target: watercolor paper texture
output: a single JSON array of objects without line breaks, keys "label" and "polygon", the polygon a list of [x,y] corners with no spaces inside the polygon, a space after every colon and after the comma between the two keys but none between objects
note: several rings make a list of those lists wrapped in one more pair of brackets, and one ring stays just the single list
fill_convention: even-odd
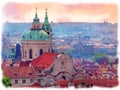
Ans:
[{"label": "watercolor paper texture", "polygon": [[2,34],[2,77],[3,75],[2,81],[4,86],[14,88],[22,87],[49,88],[47,87],[62,88],[71,87],[80,88],[95,87],[93,86],[104,87],[114,87],[118,86],[118,64],[117,49],[118,43],[117,39],[118,23],[118,8],[117,4],[113,3],[82,3],[70,4],[50,2],[21,3],[13,2],[8,2],[3,7],[3,18],[4,24]]}]

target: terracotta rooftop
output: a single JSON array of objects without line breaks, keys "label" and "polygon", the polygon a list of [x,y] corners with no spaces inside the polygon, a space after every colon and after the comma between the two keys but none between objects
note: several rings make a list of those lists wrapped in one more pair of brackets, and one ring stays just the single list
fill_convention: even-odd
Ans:
[{"label": "terracotta rooftop", "polygon": [[44,68],[44,69],[49,67],[53,62],[55,58],[56,58],[58,54],[54,53],[44,53],[44,54],[38,57],[31,62],[32,66],[36,67],[40,67]]},{"label": "terracotta rooftop", "polygon": [[19,66],[21,67],[28,66],[30,66],[28,65],[32,62],[30,61],[21,61]]},{"label": "terracotta rooftop", "polygon": [[36,87],[34,88],[40,88],[41,86],[41,84],[37,82],[38,83],[35,83],[27,87],[34,87],[32,88]]},{"label": "terracotta rooftop", "polygon": [[35,73],[32,68],[33,67],[6,67],[5,69],[4,67],[3,74],[4,75],[11,78],[26,78],[35,77]]},{"label": "terracotta rooftop", "polygon": [[55,84],[60,85],[68,85],[68,83],[72,82],[69,80],[58,80],[60,81],[56,81]]}]

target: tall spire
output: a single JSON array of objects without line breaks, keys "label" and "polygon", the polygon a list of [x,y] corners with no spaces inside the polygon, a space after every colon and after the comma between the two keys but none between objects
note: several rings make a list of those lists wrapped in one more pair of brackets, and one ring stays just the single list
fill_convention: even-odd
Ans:
[{"label": "tall spire", "polygon": [[34,17],[34,22],[38,21],[39,23],[39,19],[37,13],[37,8],[36,8],[35,19]]},{"label": "tall spire", "polygon": [[44,10],[46,10],[45,15],[45,19],[44,24],[49,24],[47,13],[47,8]]},{"label": "tall spire", "polygon": [[37,13],[37,9],[36,7],[36,12],[35,17],[38,18]]},{"label": "tall spire", "polygon": [[42,29],[44,30],[49,34],[50,34],[52,29],[48,19],[47,11],[47,7],[45,10],[46,10],[45,13],[44,24],[43,22]]},{"label": "tall spire", "polygon": [[37,12],[37,7],[35,10],[35,17],[34,17],[31,30],[40,30],[41,28],[41,24],[38,17]]}]

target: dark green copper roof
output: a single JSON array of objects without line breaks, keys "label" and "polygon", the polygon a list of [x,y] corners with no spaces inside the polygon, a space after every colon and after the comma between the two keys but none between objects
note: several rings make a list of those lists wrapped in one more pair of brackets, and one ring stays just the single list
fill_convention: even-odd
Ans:
[{"label": "dark green copper roof", "polygon": [[24,33],[22,40],[50,40],[49,36],[45,31],[41,30],[28,30],[28,31]]}]

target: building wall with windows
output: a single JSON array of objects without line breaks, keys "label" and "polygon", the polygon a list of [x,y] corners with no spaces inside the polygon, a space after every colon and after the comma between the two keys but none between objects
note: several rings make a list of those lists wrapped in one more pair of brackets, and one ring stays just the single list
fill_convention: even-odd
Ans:
[{"label": "building wall with windows", "polygon": [[26,40],[22,41],[22,60],[27,61],[27,60],[31,60],[41,55],[46,52],[52,52],[52,44],[50,40],[47,40],[43,41],[45,40],[37,41],[33,41],[35,40],[29,41]]},{"label": "building wall with windows", "polygon": [[13,87],[25,86],[29,86],[37,82],[41,82],[40,81],[39,77],[35,77],[37,78],[22,78],[18,79],[20,78],[12,79],[11,80]]}]

